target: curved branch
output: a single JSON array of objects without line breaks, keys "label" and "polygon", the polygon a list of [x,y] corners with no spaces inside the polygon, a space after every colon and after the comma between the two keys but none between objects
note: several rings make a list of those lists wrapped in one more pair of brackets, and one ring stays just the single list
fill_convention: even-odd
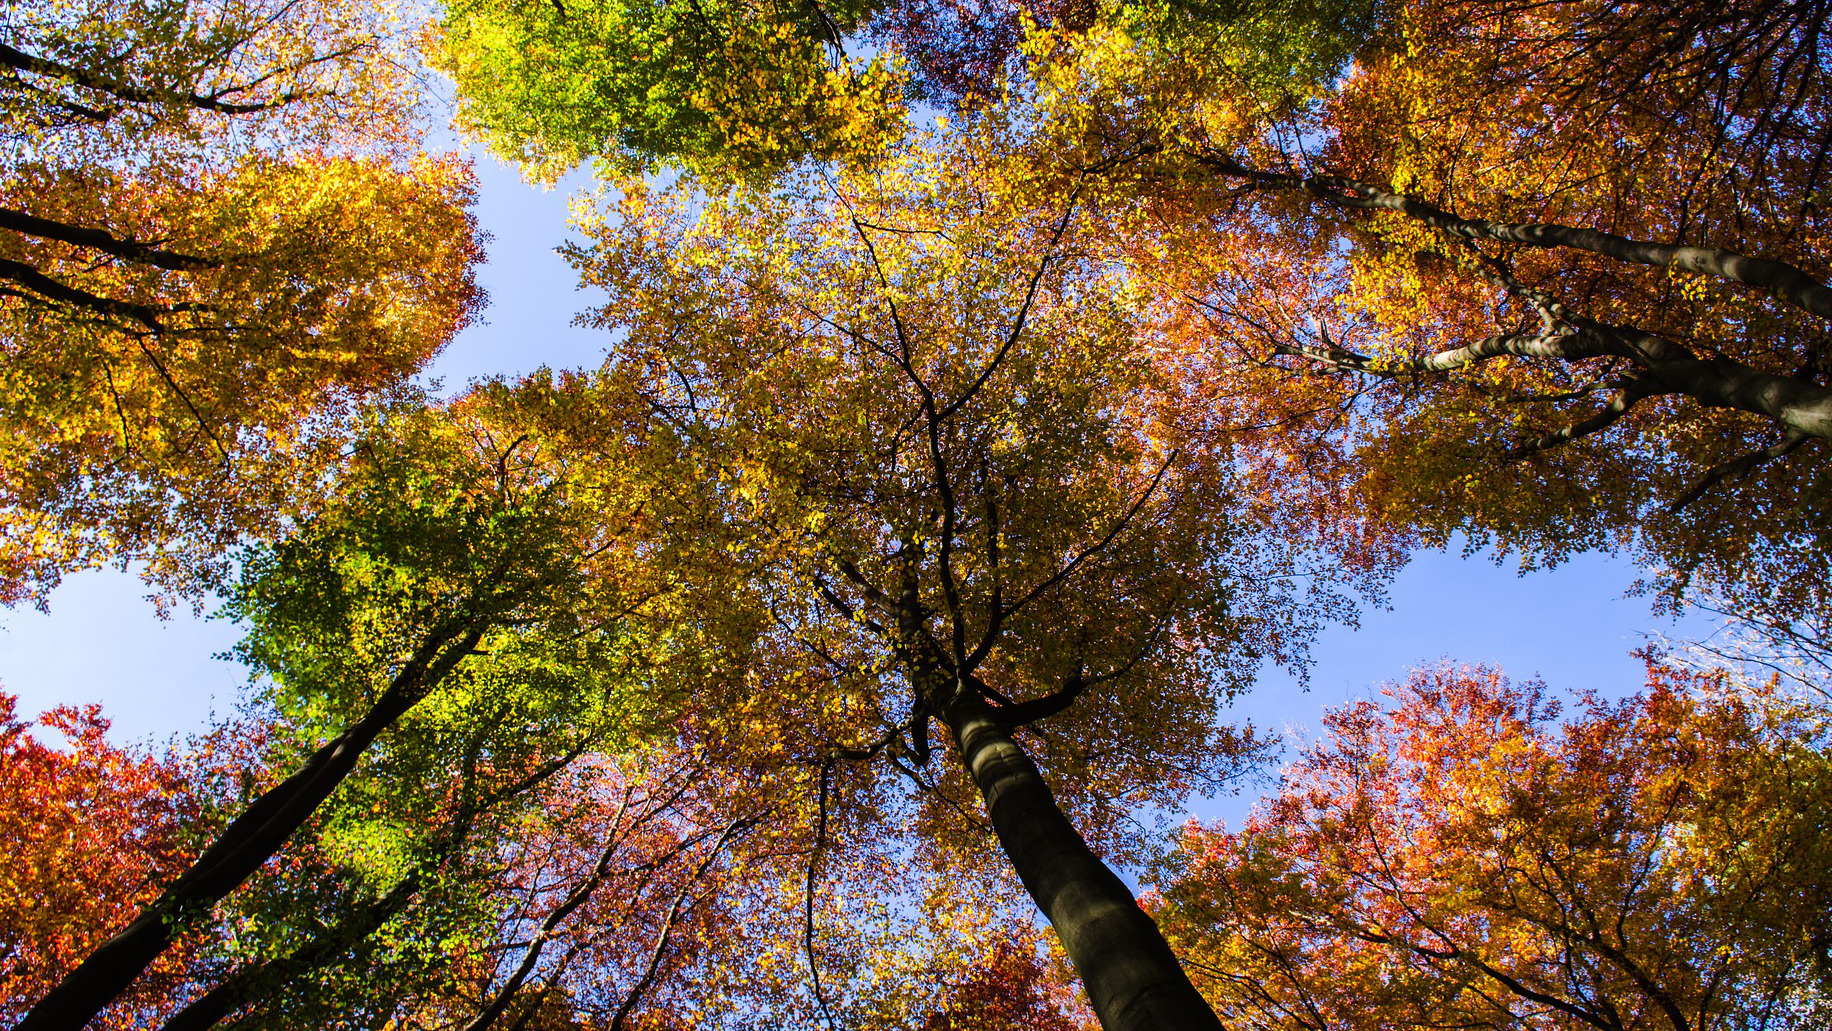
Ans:
[{"label": "curved branch", "polygon": [[1449,371],[1504,356],[1571,360],[1618,355],[1620,351],[1593,337],[1571,332],[1541,332],[1491,336],[1466,346],[1436,353],[1413,362],[1413,367],[1424,372]]},{"label": "curved branch", "polygon": [[1173,450],[1160,465],[1151,482],[1126,512],[1100,541],[1077,554],[1059,570],[1036,585],[1023,597],[1003,611],[1007,617],[1021,610],[1046,591],[1067,579],[1087,559],[1105,550],[1129,525],[1160,485],[1170,465],[1178,456],[1179,452]]},{"label": "curved branch", "polygon": [[1708,470],[1700,480],[1666,507],[1665,512],[1670,515],[1678,513],[1696,501],[1712,488],[1727,479],[1744,477],[1762,465],[1791,453],[1809,439],[1808,435],[1789,429],[1775,445],[1717,465]]},{"label": "curved branch", "polygon": [[[106,298],[66,284],[46,275],[30,265],[10,259],[0,258],[0,279],[10,280],[32,291],[44,299],[60,302],[101,315],[132,320],[155,332],[163,331],[161,316],[169,312],[151,306]],[[29,300],[31,295],[16,294]]]},{"label": "curved branch", "polygon": [[[247,87],[232,87],[210,96],[167,89],[146,88],[110,79],[91,71],[23,52],[0,42],[0,64],[22,71],[59,79],[127,102],[144,104],[175,103],[223,114],[251,114],[306,98],[312,94],[285,94],[270,102],[250,103],[231,103],[219,99],[222,95],[240,91]],[[311,61],[298,66],[305,67],[318,61]]]},{"label": "curved branch", "polygon": [[1367,183],[1337,176],[1319,176],[1303,180],[1312,193],[1332,203],[1357,209],[1393,211],[1454,236],[1537,247],[1579,250],[1625,262],[1711,275],[1771,294],[1798,309],[1832,320],[1832,289],[1791,263],[1754,257],[1722,249],[1688,246],[1633,239],[1598,230],[1547,223],[1512,223],[1466,218],[1420,200],[1381,190]]},{"label": "curved branch", "polygon": [[635,1005],[652,985],[665,957],[669,941],[695,884],[701,880],[735,831],[750,825],[757,818],[744,818],[728,823],[674,900],[659,932],[643,975],[625,996],[609,1025],[609,1031],[621,1031],[625,1021]]},{"label": "curved branch", "polygon": [[1501,461],[1517,461],[1534,454],[1604,430],[1626,415],[1636,404],[1647,397],[1666,392],[1651,388],[1646,379],[1637,379],[1625,386],[1612,401],[1595,415],[1554,432],[1520,444],[1499,455]]},{"label": "curved branch", "polygon": [[972,398],[996,370],[1017,342],[1025,327],[1041,283],[1070,224],[1082,190],[1082,186],[1079,182],[1067,199],[1062,215],[1054,227],[1045,253],[1027,284],[1025,297],[1002,344],[968,387],[956,398],[940,411],[938,418],[946,419]]},{"label": "curved branch", "polygon": [[814,898],[819,857],[825,843],[828,798],[832,766],[830,762],[822,765],[820,775],[815,846],[810,852],[805,882],[803,945],[812,984],[813,994],[830,1031],[837,1031],[837,1025],[822,988],[814,944],[815,925]]},{"label": "curved branch", "polygon": [[198,256],[165,250],[129,239],[122,239],[102,229],[76,225],[44,218],[11,208],[0,207],[0,227],[23,234],[62,242],[99,251],[126,260],[147,264],[174,271],[197,269],[220,268],[223,262]]},{"label": "curved branch", "polygon": [[1310,176],[1257,169],[1224,155],[1193,153],[1197,162],[1223,175],[1278,188],[1302,190],[1341,208],[1392,211],[1462,239],[1495,241],[1539,248],[1559,248],[1583,251],[1625,262],[1711,275],[1767,292],[1797,309],[1832,320],[1832,289],[1797,266],[1778,260],[1747,256],[1730,250],[1637,240],[1598,230],[1547,223],[1513,223],[1467,218],[1423,201],[1381,189],[1362,181],[1336,175]]}]

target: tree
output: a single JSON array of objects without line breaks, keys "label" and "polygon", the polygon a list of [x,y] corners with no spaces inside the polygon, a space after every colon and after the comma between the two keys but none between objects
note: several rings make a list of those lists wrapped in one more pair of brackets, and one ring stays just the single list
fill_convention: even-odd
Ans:
[{"label": "tree", "polygon": [[[682,942],[705,932],[718,879],[706,876],[756,820],[696,825],[704,764],[682,755],[617,760],[598,749],[637,754],[641,743],[623,740],[633,710],[617,692],[595,692],[590,678],[561,679],[572,691],[572,709],[541,713],[539,699],[511,691],[508,710],[482,705],[482,720],[454,707],[420,717],[395,747],[372,757],[301,836],[286,870],[270,872],[231,902],[214,946],[224,972],[192,979],[202,992],[163,1021],[165,1031],[227,1026],[320,1027],[339,1022],[391,1022],[398,1026],[510,1027],[530,1010],[558,1000],[575,1011],[611,1005],[606,1015],[637,1010],[682,960]],[[438,750],[410,740],[432,729],[463,744],[461,752],[429,762],[415,753]],[[420,766],[426,784],[403,783],[396,765]],[[568,727],[564,716],[581,712],[596,716]],[[560,725],[550,735],[528,730],[547,721]]]},{"label": "tree", "polygon": [[1828,942],[1825,813],[1831,774],[1821,715],[1765,692],[1726,693],[1723,676],[1678,674],[1655,666],[1646,693],[1614,704],[1586,696],[1568,718],[1539,685],[1514,686],[1490,669],[1441,667],[1416,673],[1393,691],[1391,708],[1364,701],[1329,713],[1323,738],[1286,771],[1278,794],[1260,805],[1240,832],[1191,826],[1168,866],[1158,913],[1173,940],[1184,945],[1208,995],[1231,1025],[1254,1028],[1405,1027],[1792,1028],[1823,1022]]},{"label": "tree", "polygon": [[[491,656],[462,669],[436,700],[414,710],[300,831],[281,862],[268,864],[225,904],[217,921],[195,922],[177,951],[103,1013],[100,1025],[197,1029],[217,1026],[310,1027],[387,1018],[405,1026],[464,1026],[477,1031],[552,999],[620,1025],[666,996],[677,969],[690,963],[684,945],[721,937],[718,897],[740,843],[761,821],[724,816],[736,792],[702,758],[664,748],[646,756],[630,682],[605,683],[601,671],[576,663],[530,664],[526,649],[506,649],[499,637]],[[123,753],[100,737],[107,724],[91,711],[57,710],[38,723],[71,731],[67,756],[16,733],[7,754],[21,794],[12,810],[14,838],[36,856],[12,881],[14,903],[0,915],[10,962],[2,999],[20,1011],[87,951],[101,932],[183,866],[193,842],[258,788],[265,772],[307,749],[313,727],[272,714],[265,729],[248,714],[161,763]]]},{"label": "tree", "polygon": [[[1230,455],[1188,439],[1166,420],[1148,330],[1133,320],[1129,289],[1087,236],[1075,190],[1031,206],[1011,199],[994,141],[965,134],[924,142],[876,173],[808,179],[799,190],[711,197],[693,218],[685,202],[625,184],[622,208],[587,227],[594,245],[575,253],[588,281],[617,298],[594,323],[627,332],[621,358],[697,462],[717,522],[745,531],[725,547],[752,578],[747,597],[716,596],[714,605],[749,604],[767,613],[752,670],[703,702],[708,716],[809,767],[822,812],[848,813],[886,765],[926,785],[930,720],[940,720],[961,762],[936,777],[925,822],[940,834],[979,797],[1010,863],[1054,927],[1106,1027],[1212,1025],[1156,930],[1065,814],[1031,754],[1109,848],[1124,847],[1112,802],[1166,801],[1218,781],[1256,742],[1211,720],[1259,657],[1291,658],[1312,616],[1291,581],[1307,554],[1303,539],[1257,540],[1228,519]],[[1325,569],[1318,604],[1334,603]]]},{"label": "tree", "polygon": [[[611,470],[585,471],[568,481],[527,433],[500,439],[515,422],[512,390],[466,398],[445,412],[381,414],[333,507],[273,548],[243,557],[244,580],[229,609],[252,626],[240,652],[250,664],[292,687],[290,717],[314,727],[314,750],[288,776],[256,796],[157,898],[60,981],[29,1013],[19,1028],[80,1027],[162,953],[182,928],[203,918],[281,848],[345,780],[372,743],[411,710],[449,686],[451,676],[479,650],[519,654],[513,643],[526,635],[550,635],[560,653],[532,661],[614,662],[616,656],[579,642],[615,630],[653,593],[633,552],[643,506],[638,482],[624,478],[640,469],[640,458]],[[533,381],[523,395],[542,392]]]},{"label": "tree", "polygon": [[539,178],[554,178],[584,160],[599,158],[624,174],[673,164],[713,180],[771,178],[806,160],[871,165],[899,139],[911,117],[910,100],[929,101],[970,115],[1062,59],[1060,51],[1147,49],[1168,63],[1191,61],[1232,62],[1244,79],[1270,93],[1306,89],[1333,76],[1352,41],[1374,24],[1376,5],[1359,0],[1329,0],[1276,4],[1255,0],[1107,5],[1079,0],[1010,0],[858,2],[646,3],[599,2],[540,5],[488,0],[448,2],[431,60],[457,80],[465,128]]},{"label": "tree", "polygon": [[483,0],[448,2],[432,59],[455,79],[461,92],[460,121],[500,153],[543,176],[556,177],[584,159],[604,157],[628,168],[643,168],[660,158],[714,174],[772,174],[805,155],[823,159],[872,152],[895,127],[895,82],[885,61],[852,60],[841,48],[871,7],[863,3],[667,3],[579,2],[539,5]]},{"label": "tree", "polygon": [[[1813,195],[1821,116],[1814,101],[1795,98],[1814,44],[1810,13],[1674,8],[1696,34],[1637,36],[1667,16],[1641,5],[1473,3],[1400,12],[1393,35],[1374,38],[1323,103],[1284,122],[1213,116],[1183,94],[1157,95],[1087,65],[1045,95],[1087,162],[1125,157],[1114,190],[1147,197],[1157,216],[1134,229],[1133,252],[1171,307],[1182,303],[1192,351],[1206,338],[1214,354],[1196,364],[1223,406],[1245,391],[1270,392],[1272,409],[1310,406],[1321,432],[1290,438],[1289,461],[1336,466],[1322,489],[1351,492],[1362,512],[1440,546],[1457,534],[1547,563],[1588,547],[1633,547],[1658,572],[1652,586],[1671,605],[1701,588],[1730,595],[1737,607],[1770,621],[1825,609],[1824,446],[1832,400],[1819,344],[1832,302],[1818,255],[1823,228]],[[1669,49],[1674,67],[1647,79]],[[1300,383],[1270,385],[1267,367]]]},{"label": "tree", "polygon": [[[1034,128],[1032,145],[1062,166],[1044,191],[1095,168],[1144,272],[1221,355],[1191,362],[1229,413],[1228,431],[1308,412],[1280,459],[1262,462],[1268,480],[1297,481],[1272,466],[1331,464],[1312,514],[1345,525],[1342,500],[1424,544],[1444,544],[1456,532],[1549,562],[1582,547],[1631,546],[1669,572],[1657,586],[1667,604],[1682,604],[1694,581],[1741,594],[1738,603],[1771,619],[1824,605],[1824,542],[1798,547],[1824,524],[1816,449],[1832,425],[1832,393],[1817,353],[1832,295],[1815,269],[1824,116],[1816,98],[1817,6],[1469,2],[1427,9],[1348,3],[1127,6],[1117,11],[1017,4],[895,5],[831,29],[836,40],[857,26],[897,45],[931,95]],[[600,88],[556,70],[540,96],[484,89],[512,52],[574,44],[576,29],[527,28],[476,73],[478,103],[513,108],[477,129],[514,152],[526,126],[579,117],[588,140],[562,157],[636,152],[667,160],[675,145],[611,140],[619,114],[553,98]],[[1242,246],[1267,253],[1251,291],[1213,277],[1238,273]],[[782,126],[727,103],[721,115],[781,136]],[[1270,384],[1266,366],[1313,383]],[[813,144],[769,153],[840,155]],[[554,21],[547,9],[524,4],[522,17]],[[679,61],[670,74],[706,74]],[[1142,225],[1134,201],[1158,215]],[[1264,392],[1267,404],[1232,399]]]},{"label": "tree", "polygon": [[[1574,546],[1631,545],[1664,574],[1656,586],[1670,600],[1702,587],[1762,620],[1826,610],[1822,516],[1825,417],[1832,405],[1820,336],[1832,299],[1824,285],[1823,220],[1813,200],[1824,110],[1795,92],[1816,74],[1811,12],[1677,6],[1667,14],[1635,3],[1614,8],[1573,5],[1524,34],[1521,47],[1475,61],[1518,21],[1476,5],[1461,29],[1422,24],[1418,53],[1378,64],[1341,105],[1340,167],[1390,167],[1394,192],[1412,193],[1405,219],[1426,232],[1422,243],[1375,243],[1359,291],[1391,299],[1393,313],[1425,303],[1396,358],[1440,351],[1403,420],[1410,429],[1449,409],[1480,415],[1470,434],[1427,444],[1444,475],[1389,478],[1388,510],[1419,510],[1432,537],[1443,535],[1445,505],[1462,505],[1464,527],[1531,554],[1556,557]],[[1536,465],[1537,505],[1502,484],[1510,458]],[[1532,98],[1585,96],[1583,118]],[[1417,295],[1396,284],[1407,266],[1426,266]],[[1373,101],[1408,75],[1397,108]],[[1518,142],[1529,134],[1545,152],[1537,156]],[[1411,261],[1402,248],[1445,256]],[[1485,125],[1517,125],[1513,140]],[[1461,73],[1449,71],[1459,54],[1472,58]]]},{"label": "tree", "polygon": [[269,534],[308,509],[325,467],[335,464],[362,399],[393,392],[475,316],[483,298],[471,275],[481,244],[468,212],[473,182],[461,161],[414,155],[416,109],[408,59],[384,9],[332,0],[252,0],[223,4],[168,0],[85,0],[44,9],[9,8],[0,46],[0,348],[10,371],[0,391],[0,602],[42,596],[65,570],[132,558],[149,559],[148,574],[175,583],[220,570],[220,555],[249,533]]}]

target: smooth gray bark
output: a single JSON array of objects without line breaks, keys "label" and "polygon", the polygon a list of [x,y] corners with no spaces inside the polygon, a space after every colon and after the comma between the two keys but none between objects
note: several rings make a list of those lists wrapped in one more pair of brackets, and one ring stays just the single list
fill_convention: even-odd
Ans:
[{"label": "smooth gray bark", "polygon": [[1646,374],[1664,392],[1684,394],[1707,406],[1735,409],[1763,415],[1806,436],[1832,439],[1832,390],[1801,379],[1768,374],[1739,363],[1718,359],[1650,363]]},{"label": "smooth gray bark", "polygon": [[1090,848],[1059,807],[1039,771],[986,704],[970,691],[959,692],[944,713],[962,761],[981,792],[999,842],[1029,893],[1051,923],[1076,970],[1105,1031],[1221,1031],[1221,1023],[1188,978],[1154,921],[1142,910],[1126,885]]},{"label": "smooth gray bark", "polygon": [[1507,223],[1462,217],[1422,201],[1388,192],[1354,180],[1328,176],[1305,180],[1315,194],[1347,207],[1395,211],[1440,230],[1469,239],[1513,243],[1542,248],[1565,248],[1584,251],[1626,262],[1710,275],[1767,292],[1808,313],[1832,320],[1832,289],[1792,264],[1719,249],[1638,240],[1598,230],[1566,226],[1554,223]]}]

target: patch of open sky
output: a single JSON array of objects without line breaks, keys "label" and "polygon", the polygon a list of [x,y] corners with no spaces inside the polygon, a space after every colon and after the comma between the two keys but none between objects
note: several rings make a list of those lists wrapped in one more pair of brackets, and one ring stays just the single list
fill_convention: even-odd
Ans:
[{"label": "patch of open sky", "polygon": [[[1391,585],[1386,609],[1364,608],[1358,628],[1336,625],[1321,630],[1313,646],[1309,691],[1283,670],[1263,669],[1253,690],[1225,710],[1222,718],[1248,722],[1285,739],[1285,762],[1318,734],[1324,709],[1363,699],[1379,700],[1384,686],[1404,679],[1410,670],[1442,662],[1497,667],[1515,681],[1542,680],[1557,695],[1592,691],[1606,698],[1623,698],[1643,688],[1646,667],[1635,651],[1660,641],[1710,638],[1718,625],[1714,617],[1696,612],[1675,618],[1654,615],[1648,599],[1625,594],[1641,572],[1627,560],[1595,553],[1579,555],[1558,567],[1521,574],[1512,562],[1497,564],[1487,555],[1464,556],[1454,551],[1419,552]],[[1244,784],[1238,797],[1192,800],[1191,814],[1205,821],[1220,819],[1237,828],[1254,800],[1273,785],[1270,776],[1261,783]]]},{"label": "patch of open sky", "polygon": [[147,588],[133,572],[97,569],[70,576],[50,596],[48,613],[24,607],[0,614],[0,688],[18,697],[18,717],[28,720],[55,705],[101,703],[103,715],[112,720],[109,738],[117,744],[155,740],[204,731],[215,713],[227,715],[235,709],[248,674],[240,664],[217,658],[241,637],[241,629],[227,620],[212,620],[179,603],[164,620],[146,597]]},{"label": "patch of open sky", "polygon": [[590,169],[576,170],[549,189],[524,183],[517,169],[475,146],[472,151],[479,186],[476,214],[479,225],[492,236],[485,246],[486,261],[478,271],[479,282],[490,294],[481,322],[460,333],[423,372],[423,382],[440,381],[441,396],[455,396],[475,379],[491,376],[520,376],[543,366],[558,369],[593,369],[604,363],[608,334],[572,324],[575,316],[604,300],[579,288],[579,275],[556,250],[566,237],[572,199],[595,189]]}]

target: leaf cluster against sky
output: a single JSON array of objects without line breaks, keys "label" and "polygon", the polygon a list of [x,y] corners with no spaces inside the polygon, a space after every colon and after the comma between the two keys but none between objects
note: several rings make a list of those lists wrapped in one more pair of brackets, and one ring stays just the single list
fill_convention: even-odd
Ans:
[{"label": "leaf cluster against sky", "polygon": [[[1414,1026],[1447,1006],[1498,1027],[1807,1026],[1824,1003],[1824,922],[1783,899],[1823,895],[1823,714],[1809,665],[1786,687],[1650,656],[1648,692],[1553,726],[1539,693],[1477,668],[1417,674],[1392,704],[1343,710],[1242,837],[1192,827],[1171,845],[1153,820],[1269,759],[1268,741],[1227,712],[1267,669],[1302,674],[1318,634],[1353,621],[1415,553],[1466,542],[1538,568],[1600,550],[1637,563],[1659,608],[1722,611],[1764,648],[1824,658],[1832,356],[1824,346],[1822,5],[1180,4],[463,3],[432,10],[335,2],[100,2],[8,11],[0,68],[9,162],[0,222],[0,340],[8,350],[0,567],[9,602],[43,601],[66,573],[135,562],[167,597],[211,599],[247,630],[233,653],[257,675],[240,715],[161,757],[107,745],[93,714],[51,717],[76,743],[64,762],[12,723],[6,754],[44,784],[15,802],[42,886],[86,862],[111,886],[94,909],[63,918],[35,887],[8,944],[19,1027],[416,1026],[972,1026],[989,1017],[1031,1027]],[[546,182],[592,167],[563,257],[594,295],[578,322],[607,342],[603,364],[486,378],[438,397],[413,376],[484,310],[471,168],[421,151],[426,75],[450,75],[459,130]],[[68,823],[95,769],[133,770],[104,828]],[[1543,633],[1530,612],[1436,614],[1444,639],[1472,617]]]}]

